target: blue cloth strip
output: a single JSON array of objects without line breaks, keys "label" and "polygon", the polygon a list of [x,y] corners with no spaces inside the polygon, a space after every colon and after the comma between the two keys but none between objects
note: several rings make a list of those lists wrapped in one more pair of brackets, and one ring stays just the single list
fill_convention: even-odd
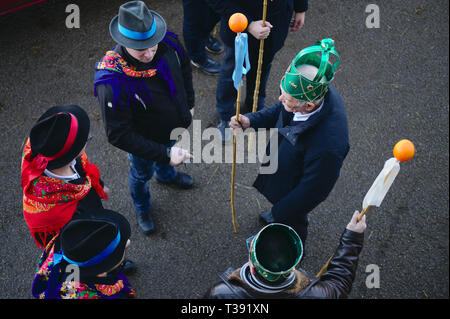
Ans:
[{"label": "blue cloth strip", "polygon": [[[239,91],[239,84],[241,80],[243,75],[247,74],[250,69],[250,65],[248,49],[248,37],[246,33],[238,33],[235,38],[235,68],[232,75],[234,86]],[[243,66],[245,61],[245,67]]]},{"label": "blue cloth strip", "polygon": [[[99,254],[88,260],[84,262],[79,262],[73,261],[67,257],[61,252],[62,258],[66,260],[68,262],[72,264],[76,265],[80,267],[87,267],[95,265],[99,263],[105,259],[112,254],[112,252],[116,249],[120,242],[121,236],[119,231],[115,239]],[[55,265],[57,262],[57,260],[54,259]]]},{"label": "blue cloth strip", "polygon": [[152,26],[149,31],[143,32],[139,32],[130,30],[124,27],[119,23],[118,22],[118,26],[119,32],[128,38],[136,40],[144,40],[148,39],[153,36],[156,30],[156,23],[154,18]]}]

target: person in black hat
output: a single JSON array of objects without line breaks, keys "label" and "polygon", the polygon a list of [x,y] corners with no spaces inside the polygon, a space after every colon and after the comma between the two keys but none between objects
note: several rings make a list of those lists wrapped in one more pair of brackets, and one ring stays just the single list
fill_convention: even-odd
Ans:
[{"label": "person in black hat", "polygon": [[[87,210],[97,210],[103,208],[102,200],[107,199],[110,194],[109,188],[104,185],[97,167],[89,161],[85,152],[86,146],[91,137],[90,133],[90,120],[84,109],[76,105],[51,107],[40,117],[32,128],[23,152],[21,176],[23,195],[23,211],[24,217],[37,246],[42,249],[57,235],[64,225],[78,214]],[[123,267],[127,273],[134,271],[135,266],[132,261],[126,260]]]},{"label": "person in black hat", "polygon": [[243,299],[266,298],[275,299],[279,298],[292,299],[340,299],[348,297],[355,277],[359,255],[362,249],[364,238],[364,232],[366,228],[365,216],[358,222],[359,211],[355,211],[340,239],[340,243],[328,265],[327,269],[319,278],[311,277],[302,269],[295,269],[303,255],[303,246],[300,238],[293,228],[283,224],[273,223],[266,226],[254,236],[247,239],[247,243],[249,251],[249,262],[238,269],[229,268],[226,272],[220,275],[221,281],[212,286],[205,294],[203,298],[214,299]]},{"label": "person in black hat", "polygon": [[151,214],[149,182],[154,173],[159,182],[176,186],[182,189],[192,188],[194,182],[193,177],[173,169],[185,160],[193,156],[185,150],[173,146],[174,142],[169,139],[172,130],[180,127],[187,128],[191,123],[194,110],[194,93],[192,81],[192,72],[188,56],[175,34],[167,30],[165,20],[156,12],[148,9],[143,1],[130,1],[120,7],[118,16],[114,17],[110,24],[110,34],[118,44],[96,64],[96,73],[94,81],[94,94],[98,97],[108,141],[113,145],[127,152],[130,163],[129,182],[131,195],[139,226],[146,235],[156,230]]},{"label": "person in black hat", "polygon": [[135,298],[135,294],[127,279],[123,274],[121,265],[125,257],[125,251],[130,242],[131,227],[125,217],[118,213],[110,210],[102,209],[94,211],[86,211],[70,221],[52,241],[42,254],[32,286],[32,293],[35,298],[44,299],[104,299]]},{"label": "person in black hat", "polygon": [[108,198],[109,189],[101,182],[98,168],[88,160],[84,150],[89,139],[90,121],[86,112],[80,107],[76,105],[54,106],[47,110],[32,127],[29,138],[25,145],[22,160],[21,180],[22,184],[24,216],[38,247],[43,248],[73,216],[76,211],[103,208],[101,200]]}]

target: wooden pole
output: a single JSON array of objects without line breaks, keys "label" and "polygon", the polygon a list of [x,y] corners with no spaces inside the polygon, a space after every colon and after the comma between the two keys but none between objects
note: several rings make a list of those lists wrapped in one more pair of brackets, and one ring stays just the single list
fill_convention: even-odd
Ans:
[{"label": "wooden pole", "polygon": [[[255,88],[253,96],[253,101],[252,112],[256,112],[257,108],[258,99],[259,93],[260,83],[262,64],[264,49],[264,39],[260,39],[260,44],[258,60],[257,75],[256,74]],[[264,0],[263,7],[263,11],[262,26],[265,27],[266,25],[267,4],[267,0]],[[248,152],[251,152],[252,148],[253,140],[253,132],[251,132],[249,137]]]},{"label": "wooden pole", "polygon": [[[236,220],[235,206],[234,197],[235,177],[236,155],[236,134],[233,134],[233,157],[232,168],[231,187],[230,198],[231,202],[232,216],[232,220],[235,234],[236,233],[238,232]],[[241,86],[242,80],[240,80],[239,85],[236,104],[236,119],[239,123],[240,104],[241,96]]]},{"label": "wooden pole", "polygon": [[366,206],[368,207],[365,207],[358,217],[357,219],[358,223],[366,213],[371,206]]},{"label": "wooden pole", "polygon": [[[329,263],[334,255],[332,255],[327,261],[323,267],[321,269],[316,275],[316,278],[318,278],[323,275],[323,273],[327,270]],[[363,209],[363,210],[359,215],[357,219],[358,223],[366,213],[371,206],[368,206]]]},{"label": "wooden pole", "polygon": [[329,263],[334,255],[332,255],[332,257],[331,255],[325,264],[318,273],[317,272],[316,278],[318,278],[326,271],[329,264]]}]

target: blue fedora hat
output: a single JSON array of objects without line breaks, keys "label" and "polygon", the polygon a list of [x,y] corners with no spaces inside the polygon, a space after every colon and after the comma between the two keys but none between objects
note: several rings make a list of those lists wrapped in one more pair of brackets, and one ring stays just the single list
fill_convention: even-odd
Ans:
[{"label": "blue fedora hat", "polygon": [[140,50],[150,48],[159,43],[165,36],[167,28],[165,21],[159,14],[154,11],[148,9],[146,5],[143,1],[130,1],[120,6],[118,15],[112,19],[109,27],[112,38],[119,44],[132,49]]}]

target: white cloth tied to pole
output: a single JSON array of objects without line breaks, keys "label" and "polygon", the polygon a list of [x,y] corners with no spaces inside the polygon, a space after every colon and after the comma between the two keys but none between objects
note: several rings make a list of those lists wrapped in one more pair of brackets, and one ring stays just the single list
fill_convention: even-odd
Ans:
[{"label": "white cloth tied to pole", "polygon": [[364,209],[369,206],[374,206],[379,207],[397,175],[398,175],[400,168],[399,161],[393,157],[386,161],[382,170],[377,177],[364,198],[362,206],[363,210]]}]

